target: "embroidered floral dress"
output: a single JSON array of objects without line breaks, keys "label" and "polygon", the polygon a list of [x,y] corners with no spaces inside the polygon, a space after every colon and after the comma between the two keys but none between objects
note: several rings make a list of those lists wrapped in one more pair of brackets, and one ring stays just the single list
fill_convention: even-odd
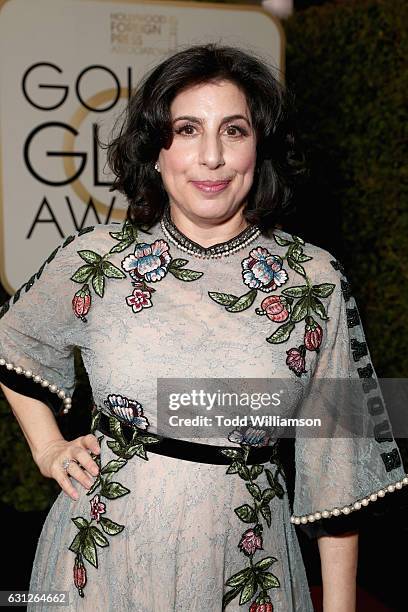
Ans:
[{"label": "embroidered floral dress", "polygon": [[[67,418],[75,385],[73,346],[79,347],[90,379],[94,401],[92,429],[101,444],[100,474],[88,492],[71,476],[80,497],[75,502],[62,491],[51,508],[40,535],[31,577],[30,591],[69,591],[69,610],[100,612],[116,609],[131,612],[176,612],[189,610],[271,612],[312,612],[313,608],[294,524],[307,527],[353,513],[408,483],[392,434],[356,440],[351,437],[297,437],[295,503],[291,511],[277,443],[258,427],[232,429],[227,439],[208,439],[209,444],[229,446],[228,465],[200,463],[153,453],[157,428],[157,378],[285,379],[310,390],[318,379],[329,377],[368,381],[366,402],[361,408],[375,423],[384,424],[384,408],[354,299],[342,267],[329,252],[277,228],[268,238],[252,225],[230,241],[206,249],[187,239],[176,227],[167,212],[161,221],[145,232],[125,222],[88,227],[65,239],[35,274],[15,294],[0,312],[0,381],[19,392],[42,400],[55,413]],[[270,445],[270,461],[249,466],[245,464],[250,447]],[[286,408],[289,415],[303,416],[307,402],[294,402]],[[109,417],[110,437],[97,429],[101,413]],[[29,605],[28,610],[48,609],[46,602]],[[123,435],[129,426],[134,429],[132,439]]]}]

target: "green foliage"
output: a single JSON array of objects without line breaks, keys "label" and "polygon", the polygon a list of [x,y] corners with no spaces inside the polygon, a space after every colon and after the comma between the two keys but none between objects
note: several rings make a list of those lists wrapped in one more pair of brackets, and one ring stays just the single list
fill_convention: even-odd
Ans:
[{"label": "green foliage", "polygon": [[408,4],[403,0],[349,0],[310,8],[294,15],[283,23],[287,39],[286,79],[296,94],[302,143],[311,162],[311,173],[317,190],[326,188],[331,197],[327,205],[327,218],[339,207],[344,253],[343,262],[361,313],[368,342],[377,373],[380,377],[405,377],[405,361],[402,357],[408,342],[408,330],[405,314],[408,302],[408,283],[404,282],[408,261],[408,239],[406,141],[403,131],[405,113],[404,95],[408,87],[408,74],[405,63],[408,52]]}]

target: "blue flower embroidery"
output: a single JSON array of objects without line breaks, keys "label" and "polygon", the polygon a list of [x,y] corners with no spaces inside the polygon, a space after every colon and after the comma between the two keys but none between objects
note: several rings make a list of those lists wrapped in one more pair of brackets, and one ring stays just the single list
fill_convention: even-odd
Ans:
[{"label": "blue flower embroidery", "polygon": [[135,281],[139,281],[155,282],[161,280],[167,273],[171,257],[169,253],[169,247],[166,241],[160,239],[151,244],[145,243],[138,243],[135,247],[134,253],[124,258],[121,264],[123,269],[128,272]]},{"label": "blue flower embroidery", "polygon": [[244,433],[243,433],[238,430],[234,430],[228,435],[228,439],[232,442],[241,444],[242,443],[247,444],[253,446],[263,446],[267,445],[269,441],[269,437],[267,433],[263,430],[250,427],[246,429]]},{"label": "blue flower embroidery", "polygon": [[256,289],[266,292],[270,292],[274,290],[278,287],[287,282],[288,278],[287,272],[282,267],[283,261],[278,255],[272,255],[266,248],[258,247],[250,251],[250,256],[242,261],[242,272],[244,283],[250,287]]},{"label": "blue flower embroidery", "polygon": [[109,394],[107,400],[104,400],[104,404],[113,415],[125,422],[125,424],[143,429],[147,429],[149,425],[148,419],[143,414],[143,409],[141,404],[135,400],[132,400],[120,395]]}]

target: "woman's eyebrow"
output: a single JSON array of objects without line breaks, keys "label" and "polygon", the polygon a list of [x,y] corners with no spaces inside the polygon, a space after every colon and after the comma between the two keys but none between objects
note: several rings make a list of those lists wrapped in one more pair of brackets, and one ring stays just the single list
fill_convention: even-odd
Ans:
[{"label": "woman's eyebrow", "polygon": [[[222,119],[221,124],[234,120],[242,119],[243,120],[250,126],[250,122],[249,121],[245,116],[239,114],[235,114],[233,115],[227,116]],[[179,120],[186,120],[197,123],[202,123],[201,119],[197,117],[186,115],[181,116],[177,117],[172,121],[175,122]]]}]

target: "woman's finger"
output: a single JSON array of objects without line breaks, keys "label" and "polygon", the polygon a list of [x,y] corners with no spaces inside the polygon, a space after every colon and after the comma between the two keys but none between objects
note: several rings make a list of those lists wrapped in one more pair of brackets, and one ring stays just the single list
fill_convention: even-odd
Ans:
[{"label": "woman's finger", "polygon": [[97,476],[99,472],[99,468],[95,460],[93,460],[88,451],[81,447],[75,447],[72,451],[72,456],[75,460],[79,462],[79,463],[87,472],[93,476]]},{"label": "woman's finger", "polygon": [[94,482],[90,476],[86,473],[78,463],[71,461],[68,467],[68,474],[77,480],[87,490],[91,488]]},{"label": "woman's finger", "polygon": [[62,474],[60,474],[55,478],[63,491],[70,497],[75,500],[75,501],[79,499],[79,494],[76,489],[73,485],[68,475],[64,475],[64,471],[61,467]]},{"label": "woman's finger", "polygon": [[90,450],[95,454],[99,454],[100,452],[100,446],[98,440],[94,434],[88,434],[84,436],[83,436],[79,439],[84,447]]}]

